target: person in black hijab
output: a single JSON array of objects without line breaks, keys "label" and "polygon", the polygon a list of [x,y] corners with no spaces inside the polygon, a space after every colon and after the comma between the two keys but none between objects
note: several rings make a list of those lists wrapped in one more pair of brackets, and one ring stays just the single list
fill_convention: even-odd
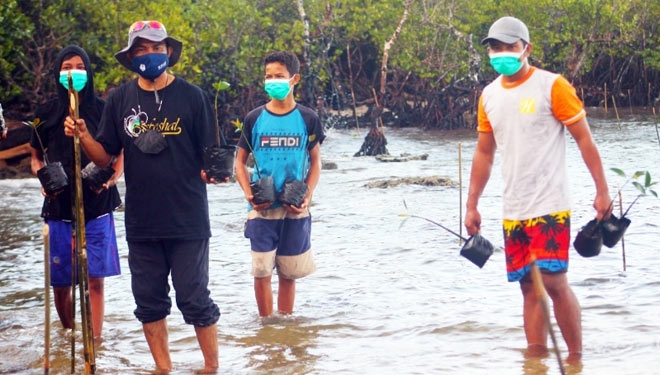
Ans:
[{"label": "person in black hijab", "polygon": [[[85,120],[89,131],[95,134],[106,102],[95,95],[92,66],[88,55],[82,48],[75,46],[67,46],[57,56],[54,63],[53,76],[57,83],[57,96],[36,110],[34,123],[39,125],[30,142],[31,148],[31,169],[34,174],[44,166],[44,159],[48,162],[61,161],[70,183],[62,192],[49,197],[42,188],[42,193],[45,197],[41,215],[49,226],[50,245],[51,283],[54,289],[55,305],[63,328],[71,328],[71,246],[73,231],[72,189],[74,185],[74,167],[73,140],[64,134],[64,120],[69,115],[68,73],[71,72],[74,89],[79,92],[79,117]],[[99,188],[93,189],[90,184],[84,183],[83,189],[90,296],[93,332],[95,340],[100,340],[102,330],[104,310],[104,277],[120,275],[120,270],[113,216],[113,211],[122,204],[115,183],[123,172],[123,155],[119,155],[113,165],[110,179]],[[82,153],[82,168],[91,161]]]}]

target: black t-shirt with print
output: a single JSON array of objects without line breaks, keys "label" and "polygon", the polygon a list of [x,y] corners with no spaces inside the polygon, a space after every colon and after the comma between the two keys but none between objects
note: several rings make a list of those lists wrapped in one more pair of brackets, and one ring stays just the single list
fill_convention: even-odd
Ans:
[{"label": "black t-shirt with print", "polygon": [[[178,77],[173,82],[158,92],[162,104],[160,110],[153,91],[146,91],[138,87],[137,80],[131,81],[114,90],[109,96],[96,138],[108,153],[116,155],[124,148],[126,189],[125,200],[125,219],[127,240],[146,240],[171,238],[186,239],[210,238],[210,231],[206,185],[199,174],[203,167],[202,156],[203,147],[213,144],[215,135],[213,117],[209,100],[200,88]],[[154,128],[163,134],[168,147],[157,154],[144,154],[134,143],[137,134],[148,128]],[[142,126],[135,129],[135,116],[140,118]]]}]

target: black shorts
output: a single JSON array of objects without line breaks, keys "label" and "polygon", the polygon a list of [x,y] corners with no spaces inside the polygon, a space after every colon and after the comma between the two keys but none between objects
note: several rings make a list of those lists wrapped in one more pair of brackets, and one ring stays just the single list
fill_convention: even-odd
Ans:
[{"label": "black shorts", "polygon": [[129,266],[131,273],[132,290],[137,307],[134,312],[137,319],[143,323],[158,321],[169,315],[171,307],[168,277],[171,272],[177,306],[182,313],[186,323],[201,327],[209,326],[217,322],[220,316],[220,310],[210,297],[210,292],[208,288],[209,274],[209,239],[194,240],[164,239],[152,241],[129,241]]}]

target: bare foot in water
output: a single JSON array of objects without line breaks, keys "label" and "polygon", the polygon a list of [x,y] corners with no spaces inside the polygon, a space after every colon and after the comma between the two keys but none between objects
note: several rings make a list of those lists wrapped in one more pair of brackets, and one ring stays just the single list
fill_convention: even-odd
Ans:
[{"label": "bare foot in water", "polygon": [[581,362],[582,356],[582,354],[580,353],[569,353],[568,357],[566,358],[565,362],[570,365],[582,365],[582,360]]},{"label": "bare foot in water", "polygon": [[207,374],[218,374],[218,368],[204,368],[202,369],[194,370],[194,374],[206,375]]},{"label": "bare foot in water", "polygon": [[525,358],[531,358],[546,357],[549,353],[547,346],[535,344],[530,344],[527,348],[524,354]]},{"label": "bare foot in water", "polygon": [[170,374],[170,370],[156,369],[154,370],[149,372],[149,374],[154,375],[166,375]]}]

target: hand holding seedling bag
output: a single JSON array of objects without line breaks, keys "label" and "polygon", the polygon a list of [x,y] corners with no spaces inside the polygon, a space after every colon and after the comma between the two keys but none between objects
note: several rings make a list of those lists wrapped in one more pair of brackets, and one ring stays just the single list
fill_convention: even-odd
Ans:
[{"label": "hand holding seedling bag", "polygon": [[[587,257],[592,257],[599,254],[602,244],[610,248],[614,247],[623,236],[631,222],[626,216],[631,207],[636,203],[639,198],[648,194],[658,197],[657,193],[649,188],[658,183],[652,181],[649,171],[636,171],[630,178],[626,180],[617,193],[620,193],[623,188],[627,183],[632,181],[633,186],[640,192],[619,219],[613,214],[608,218],[604,220],[599,220],[593,219],[579,231],[574,242],[574,246],[580,255]],[[615,168],[611,168],[612,171],[625,178],[626,174],[621,169]],[[635,180],[644,175],[644,183],[643,185]],[[612,200],[609,206],[613,205],[614,200]]]},{"label": "hand holding seedling bag", "polygon": [[48,159],[47,153],[40,136],[37,128],[45,123],[38,118],[35,118],[35,120],[31,122],[23,122],[23,124],[32,128],[33,129],[38,140],[42,151],[45,166],[37,171],[37,176],[47,196],[53,196],[58,194],[63,191],[68,184],[68,178],[64,170],[62,163],[58,161],[50,162]]}]

